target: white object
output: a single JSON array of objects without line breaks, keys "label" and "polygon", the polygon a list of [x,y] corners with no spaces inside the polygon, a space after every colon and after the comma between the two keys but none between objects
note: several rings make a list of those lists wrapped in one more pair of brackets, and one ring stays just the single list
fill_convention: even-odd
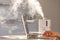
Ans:
[{"label": "white object", "polygon": [[46,30],[51,30],[50,26],[51,28],[51,20],[47,19],[39,19],[38,23],[40,24],[38,24],[39,28],[39,33],[42,34],[44,34],[42,33]]}]

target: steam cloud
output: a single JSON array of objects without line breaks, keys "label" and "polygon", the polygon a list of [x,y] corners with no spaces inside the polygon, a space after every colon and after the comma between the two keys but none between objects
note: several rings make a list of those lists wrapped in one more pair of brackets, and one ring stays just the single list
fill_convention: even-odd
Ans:
[{"label": "steam cloud", "polygon": [[[43,17],[41,18],[44,18],[44,16],[41,5],[40,5],[39,1],[35,0],[26,0],[24,1],[28,2],[29,13],[27,14],[31,14],[29,15],[33,17],[36,13],[36,12]],[[11,10],[12,11],[14,11],[13,15],[14,14],[16,17],[17,15],[17,13],[16,12],[18,7],[20,6],[21,8],[21,5],[19,4],[23,3],[24,0],[15,0],[15,2],[14,2],[12,7]],[[22,14],[22,13],[21,12],[21,14]]]}]

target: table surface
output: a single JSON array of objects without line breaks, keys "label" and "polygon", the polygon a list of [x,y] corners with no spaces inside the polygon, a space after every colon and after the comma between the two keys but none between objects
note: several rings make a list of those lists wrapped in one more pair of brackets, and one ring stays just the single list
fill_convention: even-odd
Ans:
[{"label": "table surface", "polygon": [[[0,36],[0,40],[52,40],[52,38],[45,37],[41,37],[38,39],[32,39],[34,38],[27,39],[26,35],[11,35],[7,36]],[[55,39],[54,38],[54,40],[55,40]]]}]

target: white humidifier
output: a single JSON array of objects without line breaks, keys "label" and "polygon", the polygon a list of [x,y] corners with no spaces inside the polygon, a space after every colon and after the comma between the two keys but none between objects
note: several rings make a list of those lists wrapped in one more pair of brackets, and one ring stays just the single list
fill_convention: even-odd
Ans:
[{"label": "white humidifier", "polygon": [[38,24],[39,27],[38,28],[39,33],[42,34],[45,32],[43,31],[50,30],[51,30],[51,20],[49,19],[39,19]]}]

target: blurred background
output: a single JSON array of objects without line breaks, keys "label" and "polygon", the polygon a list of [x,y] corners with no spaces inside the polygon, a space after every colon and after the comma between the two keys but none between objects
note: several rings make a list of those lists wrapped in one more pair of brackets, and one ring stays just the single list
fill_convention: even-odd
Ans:
[{"label": "blurred background", "polygon": [[[51,19],[51,29],[52,29],[52,31],[54,31],[60,33],[60,0],[38,0],[40,3],[42,7],[42,9],[44,13],[45,18],[47,18],[47,19]],[[9,35],[8,30],[10,30],[10,29],[12,26],[17,26],[17,29],[12,31],[12,34],[20,34],[23,31],[24,32],[24,29],[21,21],[15,21],[15,23],[13,23],[13,25],[12,24],[8,22],[8,23],[5,23],[5,24],[4,23],[2,28],[2,24],[0,24],[0,35],[7,35],[8,34]],[[4,17],[8,15],[10,9],[10,7],[12,5],[13,2],[11,0],[0,0],[0,16],[3,15]],[[36,31],[36,28],[37,28],[37,22],[34,23],[32,23],[31,24],[29,23],[30,26],[30,29],[29,29],[30,31]],[[9,29],[7,29],[8,27],[5,27],[5,26],[9,26]],[[9,18],[8,16],[7,18]],[[19,18],[20,18],[20,17]],[[11,21],[10,21],[11,22]],[[12,25],[12,26],[11,26]]]},{"label": "blurred background", "polygon": [[60,32],[60,16],[59,18],[60,14],[60,0],[39,0],[39,2],[40,2],[43,9],[43,11],[46,18],[47,16],[47,18],[52,20],[51,24],[51,28],[53,31]]}]

